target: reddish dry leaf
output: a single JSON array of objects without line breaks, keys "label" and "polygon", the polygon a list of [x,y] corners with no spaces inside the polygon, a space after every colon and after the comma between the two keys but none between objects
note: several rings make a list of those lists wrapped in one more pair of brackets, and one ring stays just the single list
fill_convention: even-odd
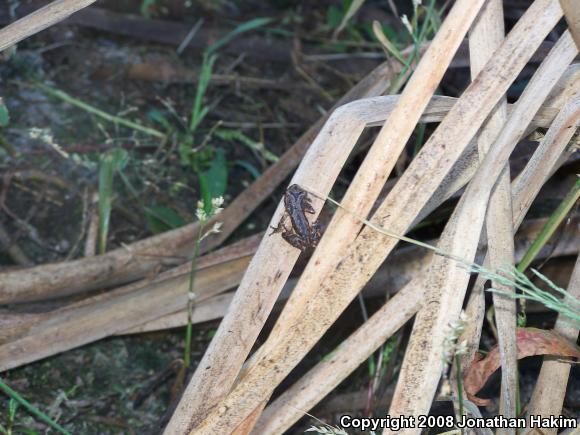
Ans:
[{"label": "reddish dry leaf", "polygon": [[[517,328],[517,359],[521,359],[525,357],[539,355],[551,355],[565,357],[573,357],[580,358],[580,350],[577,346],[553,331],[544,330],[535,328]],[[499,350],[496,345],[488,354],[484,359],[481,354],[477,354],[466,373],[464,380],[464,386],[468,399],[479,406],[485,406],[492,402],[488,399],[481,399],[475,396],[483,387],[489,378],[500,366]]]}]

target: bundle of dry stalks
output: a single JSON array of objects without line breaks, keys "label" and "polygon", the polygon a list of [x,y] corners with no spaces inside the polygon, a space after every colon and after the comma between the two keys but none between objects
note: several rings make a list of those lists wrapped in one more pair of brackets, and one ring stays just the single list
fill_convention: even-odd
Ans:
[{"label": "bundle of dry stalks", "polygon": [[[289,276],[301,252],[279,237],[257,235],[197,259],[195,322],[223,317],[218,330],[185,391],[164,433],[169,434],[281,434],[326,396],[380,346],[412,318],[416,317],[388,414],[394,416],[427,414],[437,393],[443,369],[442,357],[447,326],[458,319],[469,287],[470,272],[458,266],[457,257],[468,263],[476,260],[492,270],[517,263],[543,222],[523,222],[530,206],[552,174],[569,160],[575,148],[569,145],[580,123],[580,69],[573,62],[578,53],[580,23],[571,1],[535,0],[510,33],[504,36],[502,0],[457,0],[399,96],[381,96],[402,67],[392,60],[373,71],[335,105],[336,109],[306,132],[284,156],[219,215],[225,231],[204,241],[203,252],[220,245],[299,163],[291,182],[309,192],[317,216],[355,144],[367,126],[382,126],[300,278],[290,283]],[[21,304],[3,311],[0,334],[0,371],[12,368],[112,335],[140,332],[185,325],[190,264],[175,265],[175,259],[191,255],[199,226],[194,224],[95,257],[0,274],[0,304]],[[330,355],[269,404],[270,396],[366,285],[368,293],[389,287],[394,296]],[[517,370],[516,307],[512,298],[493,294],[502,369],[500,413],[507,417],[516,417]],[[445,255],[392,253],[402,235],[453,195],[461,197],[436,245]],[[1,50],[91,4],[91,0],[59,0],[0,31]],[[545,415],[560,413],[570,366],[560,362],[545,363],[529,406],[530,413]],[[433,95],[459,46],[468,34],[472,82],[458,99]],[[506,92],[565,12],[569,26],[542,62],[515,105],[507,105]],[[469,365],[478,346],[484,318],[484,277],[477,277],[466,307],[471,320],[463,334],[469,351],[462,357],[462,369]],[[439,123],[436,129],[384,198],[379,196],[417,123]],[[523,136],[539,127],[548,130],[521,172],[510,177],[509,156]],[[85,293],[96,288],[109,290],[42,313],[26,314],[26,303]],[[251,349],[277,301],[288,299],[265,343],[248,359]],[[574,219],[553,255],[578,255],[578,219]],[[577,297],[580,291],[580,267],[577,261],[568,291]],[[573,340],[578,333],[559,320],[556,328]],[[275,227],[286,211],[282,200],[270,220]],[[160,266],[171,267],[152,278],[145,278],[148,272]],[[515,290],[495,282],[495,287],[508,292]],[[290,295],[282,291],[285,285],[294,289]],[[404,433],[419,433],[419,429],[406,429]]]}]

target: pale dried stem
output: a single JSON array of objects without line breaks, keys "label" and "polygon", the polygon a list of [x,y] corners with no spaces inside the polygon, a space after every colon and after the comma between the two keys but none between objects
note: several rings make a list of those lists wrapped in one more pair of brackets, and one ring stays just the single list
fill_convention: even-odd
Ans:
[{"label": "pale dried stem", "polygon": [[571,33],[576,44],[580,51],[580,9],[577,0],[560,0],[561,6],[564,12],[565,18]]},{"label": "pale dried stem", "polygon": [[[295,249],[288,247],[279,237],[262,243],[235,297],[232,309],[224,320],[199,366],[166,430],[169,435],[187,433],[204,419],[203,427],[195,430],[201,433],[229,433],[248,416],[270,394],[256,395],[252,403],[244,403],[252,408],[225,408],[232,413],[226,416],[218,414],[222,407],[207,415],[209,411],[228,393],[265,319],[298,254]],[[483,1],[458,0],[453,7],[410,79],[397,105],[380,131],[343,200],[345,206],[357,214],[366,215],[374,203],[420,117],[426,107]],[[341,252],[351,243],[361,226],[360,222],[347,213],[338,211],[327,229],[301,279],[311,283],[311,288],[320,284],[322,278],[338,264]],[[311,191],[327,196],[343,163],[336,149],[341,146],[337,143],[331,153],[318,153],[314,142],[292,181]],[[284,319],[286,310],[299,311],[305,296],[304,288],[299,284],[280,317]],[[339,137],[357,138],[362,130],[347,124]],[[272,222],[275,226],[283,214],[283,205],[280,204]],[[323,201],[315,198],[314,207],[319,210]],[[275,341],[277,331],[275,326],[269,342]],[[269,287],[266,303],[265,299],[264,283]],[[323,167],[336,162],[341,166]],[[279,320],[277,325],[284,324],[284,320]]]},{"label": "pale dried stem", "polygon": [[[469,262],[474,258],[485,216],[488,200],[496,180],[507,163],[509,155],[523,134],[526,127],[568,65],[577,54],[577,49],[568,31],[559,40],[531,79],[518,101],[514,110],[469,185],[447,226],[439,246],[453,255]],[[469,279],[469,273],[452,260],[444,257],[435,257],[431,265],[430,277],[425,293],[426,304],[415,320],[412,336],[408,346],[390,411],[391,416],[428,414],[443,368],[443,344],[450,323],[458,318]],[[538,11],[550,15],[552,19],[534,27],[535,33],[545,36],[561,16],[561,10],[557,2],[552,2]],[[526,14],[534,10],[534,6],[540,6],[543,2],[535,1]],[[407,429],[403,433],[417,433],[418,429]],[[387,429],[383,433],[392,433]]]},{"label": "pale dried stem", "polygon": [[[255,434],[264,433],[275,434],[282,433],[303,416],[305,411],[311,408],[350,374],[353,367],[358,367],[354,361],[361,363],[381,344],[390,337],[390,331],[399,329],[403,324],[403,318],[399,316],[399,309],[411,306],[418,306],[424,302],[423,289],[420,284],[426,271],[415,273],[416,277],[399,292],[403,296],[396,296],[388,302],[360,328],[337,348],[327,360],[323,360],[269,406],[255,429]],[[512,184],[512,193],[514,200],[515,212],[513,218],[513,226],[516,230],[521,225],[529,207],[550,174],[556,171],[565,157],[570,155],[570,151],[564,149],[574,133],[574,128],[569,128],[570,121],[580,116],[576,103],[565,106],[542,141],[528,164],[517,179]],[[467,367],[471,359],[464,361],[463,367]],[[528,245],[535,238],[530,235]],[[489,267],[488,261],[484,260],[484,266]],[[406,289],[416,287],[412,293]],[[571,244],[576,246],[574,235]],[[574,224],[578,232],[578,222]],[[387,321],[392,318],[392,324]],[[472,326],[472,320],[467,324]],[[518,235],[523,236],[521,230]]]},{"label": "pale dried stem", "polygon": [[0,30],[0,52],[21,41],[26,38],[35,34],[65,19],[74,13],[88,6],[97,0],[55,0],[49,4],[5,27]]},{"label": "pale dried stem", "polygon": [[[230,305],[233,298],[233,292],[217,295],[194,305],[192,320],[192,324],[196,324],[222,318]],[[145,332],[157,331],[185,326],[188,324],[188,312],[186,307],[180,311],[166,315],[150,321],[132,327],[123,331],[116,333],[116,335],[137,334]],[[245,272],[245,267],[242,271]]]},{"label": "pale dried stem", "polygon": [[[183,308],[187,303],[187,296],[189,280],[188,268],[183,266],[159,276],[146,286],[132,285],[116,290],[113,298],[108,294],[101,295],[82,301],[60,310],[54,315],[50,315],[31,324],[15,325],[19,331],[18,338],[0,345],[0,371],[9,369],[115,334]],[[216,262],[209,257],[200,261],[195,283],[195,289],[198,301],[203,301],[236,285],[242,277],[252,255],[244,252],[231,252],[230,258],[222,258]]]},{"label": "pale dried stem", "polygon": [[[500,267],[513,266],[514,254],[510,176],[510,167],[506,165],[499,178],[490,199],[486,219],[488,250],[491,269],[495,270]],[[500,406],[500,414],[507,418],[516,418],[517,368],[516,337],[515,331],[516,321],[516,304],[514,299],[494,293],[493,296],[499,340],[500,357],[502,364],[502,374]],[[474,80],[504,39],[504,22],[502,0],[489,0],[471,29],[469,39],[471,75]],[[505,96],[492,112],[488,120],[478,136],[478,145],[480,160],[482,160],[505,123],[507,115],[507,104]],[[498,435],[514,434],[515,430],[498,429]],[[514,291],[510,287],[495,283],[496,288],[505,291]]]},{"label": "pale dried stem", "polygon": [[[202,426],[195,428],[202,433],[226,433],[253,411],[255,407],[295,365],[326,330],[379,266],[397,242],[366,227],[354,243],[350,245],[336,273],[316,275],[313,286],[303,277],[285,309],[273,332],[263,348],[259,350],[238,384],[225,400],[209,414]],[[495,57],[462,96],[426,144],[376,213],[376,223],[396,233],[402,234],[406,231],[460,155],[492,109],[561,15],[561,11],[548,1],[537,1],[514,29]],[[311,260],[308,267],[316,268],[320,265]],[[305,281],[306,290],[300,290],[301,281]],[[531,27],[536,28],[533,33],[528,32]],[[347,237],[341,234],[337,239]],[[325,253],[331,255],[333,249]],[[446,34],[442,29],[439,34]]]},{"label": "pale dried stem", "polygon": [[[540,143],[536,151],[527,166],[532,170],[523,172],[516,178],[512,188],[514,227],[518,227],[529,209],[537,193],[538,186],[542,186],[552,174],[554,170],[574,152],[574,146],[567,147],[575,132],[576,128],[569,128],[570,122],[580,116],[580,102],[574,88],[578,92],[580,88],[580,82],[576,81],[570,91],[566,93],[568,100]],[[459,340],[467,342],[467,353],[461,357],[461,365],[464,372],[470,364],[479,345],[484,316],[485,305],[484,296],[484,285],[487,280],[479,276],[475,283],[466,310],[467,315],[471,319]],[[483,263],[483,267],[490,268],[489,260],[487,257]]]}]

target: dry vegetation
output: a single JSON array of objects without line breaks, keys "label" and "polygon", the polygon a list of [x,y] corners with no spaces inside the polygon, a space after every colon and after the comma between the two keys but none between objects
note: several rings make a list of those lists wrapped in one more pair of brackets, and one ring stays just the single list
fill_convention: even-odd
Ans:
[{"label": "dry vegetation", "polygon": [[[578,128],[580,121],[580,9],[567,0],[352,1],[291,4],[277,2],[133,1],[120,4],[90,0],[12,1],[1,11],[0,110],[0,255],[0,407],[0,433],[136,433],[195,434],[371,433],[341,426],[340,416],[450,416],[527,418],[531,415],[579,417],[577,347],[580,307]],[[293,200],[286,186],[298,185],[312,204]],[[527,429],[518,433],[556,434],[556,428]],[[463,431],[440,424],[424,432]],[[284,238],[269,229],[288,221]],[[318,218],[325,228],[318,242],[314,222]],[[515,429],[493,428],[496,434],[516,433]]]}]

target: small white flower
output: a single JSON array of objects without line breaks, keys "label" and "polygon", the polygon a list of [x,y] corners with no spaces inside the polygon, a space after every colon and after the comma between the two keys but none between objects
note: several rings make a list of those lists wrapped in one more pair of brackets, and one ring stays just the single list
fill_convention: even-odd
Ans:
[{"label": "small white flower", "polygon": [[206,221],[207,219],[207,215],[204,209],[202,208],[198,208],[196,211],[196,215],[199,221]]},{"label": "small white flower", "polygon": [[220,206],[222,206],[224,202],[223,196],[220,196],[216,198],[212,198],[211,203],[211,216],[213,216],[220,213],[224,209]]},{"label": "small white flower", "polygon": [[222,222],[215,222],[213,226],[202,235],[200,241],[203,240],[210,235],[213,234],[219,233],[221,230]]},{"label": "small white flower", "polygon": [[413,30],[410,22],[405,13],[401,18],[401,20],[404,25],[407,29],[410,34],[413,35]]},{"label": "small white flower", "polygon": [[217,209],[218,208],[222,206],[224,202],[224,198],[221,196],[220,196],[216,198],[212,198],[212,207]]},{"label": "small white flower", "polygon": [[450,365],[455,355],[461,355],[467,353],[467,342],[463,341],[458,344],[457,341],[465,329],[467,323],[468,317],[462,310],[458,319],[449,324],[448,331],[443,342],[443,348],[442,359],[445,365]]}]

